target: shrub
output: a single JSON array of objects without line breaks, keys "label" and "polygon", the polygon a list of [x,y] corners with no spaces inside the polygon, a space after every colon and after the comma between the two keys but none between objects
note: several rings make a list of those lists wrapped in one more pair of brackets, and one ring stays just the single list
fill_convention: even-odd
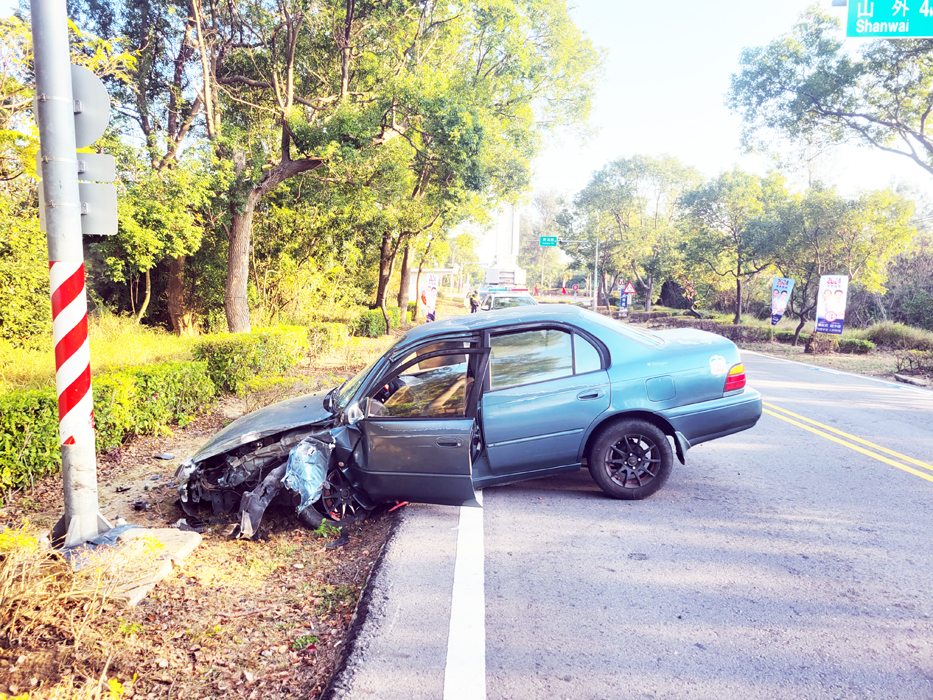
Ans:
[{"label": "shrub", "polygon": [[[215,394],[215,387],[208,376],[206,363],[197,362],[172,362],[132,369],[93,378],[94,412],[97,451],[104,451],[118,446],[130,435],[155,434],[171,424],[186,422],[190,417],[209,405]],[[61,461],[58,434],[58,412],[56,391],[52,389],[15,391],[0,395],[0,491],[27,486],[39,478],[59,472]]]},{"label": "shrub", "polygon": [[933,351],[929,351],[909,350],[896,353],[896,368],[898,372],[910,371],[933,374]]},{"label": "shrub", "polygon": [[4,491],[30,485],[37,479],[60,471],[61,459],[58,436],[58,416],[57,395],[54,388],[29,391],[13,391],[0,395],[0,490]]},{"label": "shrub", "polygon": [[[780,330],[782,331],[774,331],[773,335],[773,339],[778,342],[792,344],[795,336],[794,331]],[[797,341],[806,343],[809,339],[810,335],[802,331]]]},{"label": "shrub", "polygon": [[130,369],[95,379],[93,383],[95,411],[95,423],[98,451],[106,451],[122,444],[128,436],[157,434],[172,424],[185,424],[196,414],[211,403],[217,390],[209,375],[207,364],[203,362],[171,362]]},{"label": "shrub", "polygon": [[834,352],[838,349],[839,340],[838,336],[833,334],[819,333],[814,332],[808,339],[805,349],[805,353],[812,354],[822,354]]},{"label": "shrub", "polygon": [[[386,333],[385,322],[382,312],[380,308],[375,308],[361,313],[352,331],[353,335],[373,338],[382,336]],[[398,307],[392,306],[387,308],[387,313],[393,328],[397,328],[401,326],[401,312]],[[406,324],[410,319],[410,315],[406,313]]]},{"label": "shrub", "polygon": [[875,324],[864,330],[858,331],[853,335],[859,338],[872,341],[875,345],[903,350],[933,350],[933,332],[927,331],[900,323],[887,321]]},{"label": "shrub", "polygon": [[318,356],[343,347],[348,342],[348,330],[346,324],[333,322],[312,322],[307,324],[311,355]]},{"label": "shrub", "polygon": [[257,329],[250,333],[236,334],[222,334],[199,341],[194,350],[196,358],[206,362],[209,375],[217,388],[230,393],[239,393],[246,381],[258,375],[282,373],[294,366],[307,352],[310,345],[308,329],[296,326],[278,326],[270,329]]},{"label": "shrub", "polygon": [[851,338],[840,338],[838,341],[838,352],[848,354],[867,354],[874,350],[876,346],[873,342],[866,340]]}]

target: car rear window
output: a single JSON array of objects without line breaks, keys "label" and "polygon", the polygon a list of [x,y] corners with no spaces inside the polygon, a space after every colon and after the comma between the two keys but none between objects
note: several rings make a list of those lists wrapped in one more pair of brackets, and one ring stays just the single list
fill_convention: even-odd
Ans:
[{"label": "car rear window", "polygon": [[655,334],[650,331],[639,329],[599,314],[587,312],[585,314],[587,320],[598,324],[617,333],[621,334],[643,345],[657,347],[663,346],[665,344],[663,340]]},{"label": "car rear window", "polygon": [[530,297],[496,297],[494,300],[494,309],[500,309],[511,308],[523,306],[536,305],[536,302]]}]

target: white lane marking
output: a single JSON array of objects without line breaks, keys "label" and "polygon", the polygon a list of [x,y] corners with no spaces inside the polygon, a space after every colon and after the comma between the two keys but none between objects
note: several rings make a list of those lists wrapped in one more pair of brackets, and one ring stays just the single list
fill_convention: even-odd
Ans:
[{"label": "white lane marking", "polygon": [[743,354],[757,355],[772,360],[794,364],[814,370],[827,372],[875,382],[883,384],[889,388],[916,392],[930,397],[930,391],[908,385],[892,382],[874,377],[867,376],[839,370],[831,370],[806,363],[792,360],[755,351],[747,350],[739,350]]},{"label": "white lane marking", "polygon": [[444,685],[444,700],[486,700],[485,641],[484,561],[483,508],[461,507],[452,598],[447,657]]}]

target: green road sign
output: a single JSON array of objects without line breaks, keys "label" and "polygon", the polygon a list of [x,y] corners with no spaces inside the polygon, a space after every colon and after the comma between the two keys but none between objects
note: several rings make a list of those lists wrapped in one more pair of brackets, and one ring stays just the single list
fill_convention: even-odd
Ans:
[{"label": "green road sign", "polygon": [[924,38],[933,37],[933,0],[848,0],[847,37],[878,38]]},{"label": "green road sign", "polygon": [[556,247],[558,241],[557,237],[543,236],[540,239],[540,247]]}]

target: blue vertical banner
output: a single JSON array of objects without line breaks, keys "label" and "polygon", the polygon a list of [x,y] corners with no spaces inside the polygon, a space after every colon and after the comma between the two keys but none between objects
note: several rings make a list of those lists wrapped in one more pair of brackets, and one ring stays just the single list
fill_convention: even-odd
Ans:
[{"label": "blue vertical banner", "polygon": [[784,314],[794,286],[794,279],[775,277],[772,284],[772,316],[771,320],[772,326],[776,325],[781,319]]},{"label": "blue vertical banner", "polygon": [[843,330],[847,299],[848,275],[825,275],[820,278],[817,306],[816,332],[841,335]]}]

